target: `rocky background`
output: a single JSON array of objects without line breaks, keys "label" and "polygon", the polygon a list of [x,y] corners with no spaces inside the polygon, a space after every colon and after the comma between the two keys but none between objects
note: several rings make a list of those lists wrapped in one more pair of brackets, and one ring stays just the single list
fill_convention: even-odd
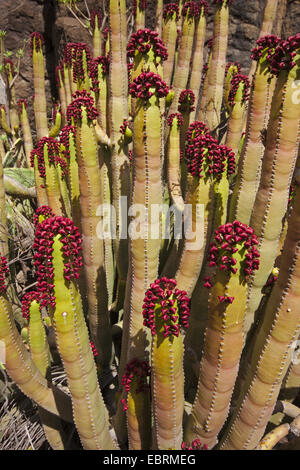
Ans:
[{"label": "rocky background", "polygon": [[[14,53],[28,40],[31,32],[38,31],[44,35],[47,73],[47,90],[49,97],[49,107],[51,107],[51,96],[57,97],[55,77],[55,66],[58,62],[66,42],[82,42],[91,43],[90,35],[71,14],[64,5],[58,4],[57,0],[0,0],[0,29],[6,31],[6,48]],[[250,66],[250,51],[258,37],[263,15],[266,0],[235,0],[230,9],[230,30],[228,60],[233,61],[239,61],[242,66],[243,73],[247,73]],[[18,98],[30,99],[33,93],[31,60],[29,47],[27,42],[24,56],[21,63],[20,72],[17,82],[17,90]],[[299,32],[300,18],[300,0],[279,0],[286,3],[286,14],[281,33],[281,37],[287,37],[292,34]],[[147,15],[147,26],[151,27],[153,22],[156,0],[148,0]],[[212,31],[213,13],[213,6],[209,16],[207,38],[211,36]],[[102,0],[86,0],[91,9],[103,4]],[[84,2],[80,2],[78,6],[84,10]],[[280,34],[277,27],[276,24],[273,33]]]}]

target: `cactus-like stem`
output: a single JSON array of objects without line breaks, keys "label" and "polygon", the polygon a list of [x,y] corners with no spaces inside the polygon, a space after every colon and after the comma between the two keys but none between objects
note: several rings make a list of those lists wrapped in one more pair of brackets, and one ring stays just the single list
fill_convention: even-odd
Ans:
[{"label": "cactus-like stem", "polygon": [[31,153],[32,164],[35,168],[35,159],[38,159],[38,167],[39,177],[43,179],[46,187],[47,201],[41,201],[43,205],[49,205],[52,209],[55,215],[64,215],[64,207],[60,189],[59,180],[57,170],[57,165],[62,165],[65,169],[66,164],[59,156],[59,147],[57,141],[50,137],[43,137],[38,143],[37,147]]},{"label": "cactus-like stem", "polygon": [[59,96],[59,100],[61,109],[62,117],[62,125],[64,125],[65,121],[66,112],[67,106],[66,91],[64,82],[63,77],[63,63],[62,63],[56,67],[56,82],[58,90]]},{"label": "cactus-like stem", "polygon": [[300,250],[299,244],[300,236],[300,214],[299,210],[300,194],[298,191],[281,259],[279,276],[273,288],[253,344],[251,362],[248,367],[246,379],[235,410],[230,421],[229,426],[221,444],[221,449],[253,449],[259,443],[277,400],[282,381],[292,359],[293,347],[299,335],[300,323],[300,318],[298,306],[299,302]]},{"label": "cactus-like stem", "polygon": [[102,55],[102,38],[101,25],[103,18],[103,16],[100,10],[93,10],[91,13],[91,20],[90,20],[93,36],[93,56],[94,58],[98,57]]},{"label": "cactus-like stem", "polygon": [[[192,219],[187,221],[186,234],[186,238],[178,269],[175,277],[178,283],[179,288],[186,290],[189,296],[192,294],[200,272],[206,251],[206,245],[211,233],[213,218],[214,201],[213,178],[222,173],[225,167],[217,142],[207,133],[207,129],[202,122],[196,127],[192,124],[190,127],[186,147],[186,156],[189,175],[189,183],[185,203],[191,205],[192,211]],[[204,224],[203,231],[200,235],[199,227],[200,219],[199,209],[200,205],[204,205]]]},{"label": "cactus-like stem", "polygon": [[208,323],[205,340],[203,357],[201,362],[197,393],[187,425],[185,439],[189,442],[198,437],[211,448],[216,444],[217,436],[227,417],[231,397],[238,370],[239,362],[243,344],[243,333],[242,328],[247,297],[247,279],[258,266],[258,253],[255,247],[258,241],[250,227],[235,221],[233,224],[229,223],[222,226],[216,231],[214,239],[210,247],[209,261],[211,265],[218,267],[209,300],[208,315]]},{"label": "cactus-like stem", "polygon": [[123,231],[123,223],[121,213],[121,196],[129,198],[130,178],[130,169],[126,145],[124,148],[121,130],[123,124],[123,120],[128,118],[128,79],[126,55],[127,36],[126,15],[126,4],[125,0],[110,0],[109,17],[110,32],[109,37],[110,57],[109,80],[109,98],[108,102],[109,110],[108,116],[109,116],[108,130],[112,145],[111,159],[112,173],[112,195],[113,203],[116,213],[116,237],[114,241],[114,250],[117,266],[120,281],[125,281],[128,269],[128,245],[127,238],[121,238]]},{"label": "cactus-like stem", "polygon": [[197,2],[187,2],[183,7],[181,12],[184,19],[182,27],[182,35],[178,53],[178,59],[174,73],[172,85],[175,95],[170,108],[169,113],[173,113],[177,111],[180,92],[187,87],[188,80],[189,66],[192,55],[195,26],[195,22],[199,15],[199,11]]},{"label": "cactus-like stem", "polygon": [[1,105],[0,108],[0,125],[7,135],[7,136],[11,136],[12,135],[12,131],[8,123],[7,114],[6,109],[4,105]]},{"label": "cactus-like stem", "polygon": [[173,202],[177,209],[182,212],[184,209],[184,201],[182,197],[181,191],[180,178],[180,127],[183,123],[182,115],[177,113],[178,114],[171,114],[168,118],[168,123],[171,127],[169,135],[169,139],[167,149],[167,162],[168,182],[169,192],[171,196]]},{"label": "cactus-like stem", "polygon": [[87,293],[89,309],[89,322],[92,339],[99,353],[98,359],[103,367],[108,367],[111,361],[112,349],[112,342],[108,304],[106,281],[104,266],[104,247],[103,240],[97,232],[101,217],[98,211],[103,203],[103,188],[101,182],[101,171],[103,164],[103,159],[99,162],[96,136],[93,122],[97,117],[97,111],[89,93],[85,91],[74,94],[75,99],[68,108],[67,115],[70,124],[73,119],[76,127],[76,145],[79,176],[81,218],[81,225],[83,237],[83,251],[84,265],[87,287]]},{"label": "cactus-like stem", "polygon": [[147,0],[133,0],[133,14],[135,17],[135,28],[136,32],[137,30],[145,28],[145,14],[147,6]]},{"label": "cactus-like stem", "polygon": [[241,67],[239,63],[237,62],[230,62],[226,64],[225,72],[224,87],[224,91],[223,100],[226,112],[229,115],[231,107],[230,106],[228,100],[229,95],[231,88],[231,81],[236,74],[241,74]]},{"label": "cactus-like stem", "polygon": [[68,161],[68,178],[69,196],[71,205],[71,209],[72,219],[75,225],[81,230],[81,222],[80,197],[78,166],[76,154],[76,127],[66,125],[61,131],[60,135],[61,149],[64,159]]},{"label": "cactus-like stem", "polygon": [[[29,330],[28,332],[30,352],[33,361],[43,376],[49,380],[50,364],[50,353],[44,325],[42,320],[39,299],[39,292],[33,291],[25,295],[22,299],[22,315],[27,317],[29,321]],[[63,450],[64,446],[61,423],[57,417],[49,415],[46,411],[39,407],[39,413],[40,417],[46,437],[50,445],[53,450]]]},{"label": "cactus-like stem", "polygon": [[27,102],[24,100],[19,100],[18,102],[20,121],[22,130],[24,146],[25,150],[27,166],[29,167],[31,166],[31,162],[30,157],[33,146],[32,135],[28,118],[27,109]]},{"label": "cactus-like stem", "polygon": [[36,366],[33,362],[19,335],[13,316],[11,305],[5,293],[6,289],[4,277],[8,274],[6,260],[1,258],[1,286],[0,309],[0,339],[4,342],[6,354],[5,359],[5,366],[8,374],[14,382],[22,391],[27,396],[49,412],[69,422],[73,422],[71,405],[69,397],[60,390],[49,385]]},{"label": "cactus-like stem", "polygon": [[239,220],[243,223],[249,223],[260,179],[261,169],[261,164],[265,148],[262,132],[267,127],[269,116],[272,96],[276,80],[274,76],[270,73],[268,66],[269,61],[279,40],[276,36],[266,36],[258,41],[256,46],[252,52],[252,57],[256,59],[257,63],[257,68],[253,78],[248,108],[247,125],[244,143],[239,161],[236,181],[231,199],[230,206],[229,221]]},{"label": "cactus-like stem", "polygon": [[199,98],[201,81],[200,77],[201,77],[203,67],[204,45],[206,29],[206,18],[208,14],[209,10],[208,4],[206,0],[202,0],[198,3],[198,7],[200,11],[200,15],[197,21],[196,26],[194,44],[194,51],[192,59],[191,68],[191,73],[189,81],[189,88],[193,91],[195,98],[195,109],[191,113],[190,122],[194,122],[196,115],[196,111],[199,105]]},{"label": "cactus-like stem", "polygon": [[[146,347],[146,333],[143,327],[141,312],[145,291],[151,282],[157,278],[158,272],[160,244],[160,224],[159,209],[162,202],[161,148],[162,131],[160,108],[160,99],[168,94],[168,88],[159,75],[149,72],[142,72],[130,85],[130,93],[136,100],[136,107],[133,128],[133,156],[134,160],[133,171],[132,195],[131,204],[138,205],[140,213],[136,210],[132,215],[131,227],[133,231],[130,235],[130,257],[128,278],[128,288],[126,292],[123,331],[129,331],[123,338],[121,362],[120,368],[123,373],[125,364],[135,357],[142,361],[146,359],[147,352]],[[139,254],[143,253],[142,260]]]},{"label": "cactus-like stem", "polygon": [[236,74],[233,78],[231,82],[231,88],[228,97],[228,102],[231,109],[228,126],[225,144],[232,149],[234,153],[238,156],[238,150],[240,143],[246,106],[249,96],[249,81],[248,77],[240,74]]},{"label": "cactus-like stem", "polygon": [[152,436],[151,431],[151,412],[150,389],[147,379],[150,373],[150,369],[147,363],[134,358],[131,362],[127,364],[125,372],[122,380],[122,384],[126,395],[121,401],[123,405],[123,412],[125,412],[126,410],[129,445],[129,450],[145,450],[150,449]]},{"label": "cactus-like stem", "polygon": [[34,111],[37,135],[38,140],[48,135],[47,110],[45,88],[45,74],[44,59],[43,55],[42,48],[44,41],[43,36],[39,33],[33,33],[31,36],[31,46],[32,50],[33,70],[34,96]]},{"label": "cactus-like stem", "polygon": [[[265,5],[263,21],[259,35],[259,39],[267,35],[271,35],[275,20],[278,6],[278,0],[267,0]],[[256,64],[254,60],[251,65],[250,71],[249,74],[249,80],[251,81],[255,72],[256,66]]]},{"label": "cactus-like stem", "polygon": [[209,49],[209,53],[208,57],[207,62],[203,67],[202,74],[202,80],[203,84],[201,92],[201,96],[200,101],[198,107],[196,111],[196,120],[201,121],[203,121],[205,117],[205,111],[207,92],[208,89],[209,71],[212,59],[212,48],[213,40],[212,38],[208,41],[207,46]]},{"label": "cactus-like stem", "polygon": [[61,128],[62,122],[62,114],[60,110],[55,110],[55,113],[54,122],[52,126],[49,131],[49,137],[54,137],[58,136],[59,133]]},{"label": "cactus-like stem", "polygon": [[208,126],[211,131],[215,130],[218,126],[220,122],[220,114],[223,96],[223,86],[225,73],[228,36],[229,6],[232,0],[215,0],[214,3],[217,3],[217,9],[215,14],[213,42],[212,49],[212,56],[208,74],[208,86],[206,95],[205,112],[205,117],[204,121]]},{"label": "cactus-like stem", "polygon": [[260,268],[254,276],[249,287],[247,310],[247,316],[244,327],[246,333],[252,324],[254,314],[259,304],[262,295],[261,290],[267,280],[274,263],[281,231],[281,223],[287,208],[289,193],[289,187],[297,159],[299,143],[300,121],[300,101],[294,99],[294,82],[300,78],[300,33],[279,44],[276,49],[271,64],[273,73],[279,74],[273,96],[268,127],[266,145],[262,166],[261,178],[252,213],[250,223],[259,239],[259,243],[261,254],[261,261]]},{"label": "cactus-like stem", "polygon": [[177,24],[179,16],[179,9],[177,3],[173,3],[166,5],[163,11],[163,23],[162,38],[168,52],[168,56],[167,60],[163,62],[163,77],[168,86],[172,85],[171,84],[172,76],[174,68],[175,52],[176,48],[177,34]]},{"label": "cactus-like stem", "polygon": [[177,289],[175,280],[163,277],[152,283],[146,293],[143,308],[144,323],[151,331],[152,336],[151,355],[151,386],[153,397],[154,435],[154,447],[163,450],[172,448],[177,450],[181,449],[182,437],[182,423],[184,400],[183,350],[183,339],[179,327],[188,328],[189,300],[184,291]]},{"label": "cactus-like stem", "polygon": [[41,293],[41,304],[47,304],[51,316],[56,338],[56,342],[64,367],[67,377],[72,400],[74,421],[84,449],[99,450],[116,448],[109,433],[107,418],[108,414],[101,394],[97,378],[97,371],[90,343],[87,327],[85,323],[80,294],[77,283],[80,268],[83,264],[81,254],[81,240],[78,230],[70,219],[59,217],[45,219],[37,228],[34,247],[38,277],[38,288]]}]

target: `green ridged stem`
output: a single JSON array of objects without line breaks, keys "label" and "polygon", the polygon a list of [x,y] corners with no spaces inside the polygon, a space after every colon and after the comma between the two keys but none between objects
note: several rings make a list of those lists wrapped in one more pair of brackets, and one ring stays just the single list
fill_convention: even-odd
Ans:
[{"label": "green ridged stem", "polygon": [[172,78],[174,67],[175,55],[177,35],[177,27],[178,21],[175,12],[172,17],[168,17],[163,20],[162,27],[162,38],[163,42],[167,48],[168,52],[168,58],[163,63],[163,77],[168,86],[170,86]]},{"label": "green ridged stem", "polygon": [[257,64],[257,68],[253,78],[248,107],[247,118],[247,124],[244,142],[239,160],[236,181],[231,198],[229,217],[229,221],[239,220],[243,223],[249,223],[260,179],[262,160],[265,148],[261,131],[266,128],[268,124],[271,102],[276,80],[269,72],[266,58],[267,52],[266,50]]},{"label": "green ridged stem", "polygon": [[130,166],[127,152],[128,150],[127,146],[124,147],[121,131],[123,120],[128,118],[129,113],[128,108],[128,88],[127,55],[127,36],[126,13],[126,4],[125,0],[111,0],[109,7],[109,40],[110,62],[108,81],[109,96],[108,101],[108,131],[112,146],[111,156],[112,178],[112,195],[113,203],[116,213],[116,238],[113,242],[114,251],[117,267],[119,282],[121,284],[125,282],[128,270],[128,240],[121,237],[123,230],[123,223],[121,215],[120,198],[123,196],[129,199],[130,189]]},{"label": "green ridged stem", "polygon": [[184,201],[182,197],[180,182],[180,125],[178,121],[178,117],[174,117],[171,124],[168,140],[167,151],[167,164],[168,186],[170,195],[173,203],[179,211],[183,212],[184,208]]},{"label": "green ridged stem", "polygon": [[300,194],[298,190],[293,212],[289,226],[280,265],[279,276],[274,286],[268,303],[253,342],[251,362],[246,370],[247,374],[243,387],[225,435],[220,444],[220,449],[242,449],[249,450],[255,448],[262,436],[276,403],[283,379],[291,362],[296,340],[298,339],[300,326],[299,305],[300,248],[299,244],[300,236]]},{"label": "green ridged stem", "polygon": [[250,223],[259,239],[259,245],[261,253],[260,267],[249,286],[246,319],[244,326],[245,333],[247,333],[252,324],[255,312],[259,305],[262,295],[261,291],[272,269],[275,260],[282,226],[282,220],[286,212],[289,194],[289,188],[298,155],[300,120],[300,102],[293,99],[294,90],[293,85],[300,77],[299,65],[300,61],[299,49],[293,60],[297,65],[289,71],[283,71],[279,74],[273,96],[267,133],[266,145],[262,163],[261,178],[253,208]]},{"label": "green ridged stem", "polygon": [[64,205],[62,200],[59,179],[57,167],[58,165],[49,162],[48,153],[48,147],[46,142],[43,147],[44,162],[45,168],[45,175],[46,191],[48,200],[48,204],[51,208],[56,216],[61,216],[65,215],[64,212]]},{"label": "green ridged stem", "polygon": [[[50,376],[49,374],[50,370],[50,353],[48,344],[44,325],[41,316],[40,306],[36,300],[31,302],[29,309],[29,315],[30,319],[28,332],[30,352],[33,361],[43,376],[49,380]],[[39,406],[39,413],[40,417],[46,437],[50,445],[53,450],[64,450],[65,446],[64,445],[60,420],[56,417],[50,415],[41,408]]]},{"label": "green ridged stem", "polygon": [[[247,296],[247,283],[243,272],[246,250],[243,239],[233,245],[238,251],[232,256],[236,261],[234,268],[238,271],[234,272],[218,269],[215,276],[209,297],[208,310],[208,322],[205,334],[203,355],[201,360],[197,391],[194,403],[186,425],[185,434],[185,441],[190,442],[198,438],[211,449],[217,442],[217,437],[226,420],[233,390],[239,367],[239,363],[243,345],[243,332],[242,328],[244,319]],[[231,301],[225,301],[227,296]]]},{"label": "green ridged stem", "polygon": [[34,155],[34,174],[36,191],[38,206],[48,206],[48,198],[46,190],[45,181],[46,180],[42,177],[40,175],[38,167],[38,160],[37,155]]},{"label": "green ridged stem", "polygon": [[45,75],[44,58],[42,50],[41,40],[38,39],[39,44],[37,44],[37,38],[33,37],[33,49],[32,53],[33,69],[34,100],[34,112],[37,135],[38,140],[48,135],[47,109],[45,89]]},{"label": "green ridged stem", "polygon": [[186,89],[188,81],[189,67],[190,61],[192,56],[193,44],[195,29],[195,18],[189,14],[189,9],[183,21],[182,30],[182,35],[179,48],[178,54],[178,58],[176,66],[174,72],[172,84],[175,95],[169,110],[169,115],[177,111],[179,96],[182,90]]},{"label": "green ridged stem", "polygon": [[74,421],[84,449],[97,450],[109,450],[116,449],[109,432],[108,425],[108,416],[98,383],[96,366],[90,344],[88,330],[84,318],[79,290],[77,285],[72,280],[67,283],[64,277],[65,258],[62,251],[61,235],[55,235],[53,243],[53,260],[54,276],[53,280],[55,300],[55,306],[51,314],[57,345],[65,370],[72,399]]},{"label": "green ridged stem", "polygon": [[[199,105],[196,111],[196,120],[203,122],[205,117],[205,112],[207,93],[208,87],[209,81],[208,83],[209,77],[209,71],[211,66],[212,58],[212,50],[211,48],[207,61],[207,69],[205,73],[205,76],[203,80],[203,84],[201,94]],[[202,73],[203,75],[203,70]]]},{"label": "green ridged stem", "polygon": [[192,62],[191,67],[191,73],[189,81],[189,88],[193,91],[195,98],[195,109],[191,111],[190,118],[190,122],[193,122],[196,118],[196,112],[198,108],[200,99],[200,94],[201,78],[203,66],[204,45],[206,30],[206,18],[203,6],[201,10],[200,16],[196,24],[194,44],[194,49]]},{"label": "green ridged stem", "polygon": [[245,83],[240,83],[237,91],[234,98],[234,103],[231,107],[226,137],[225,145],[232,149],[236,156],[236,164],[238,161],[238,150],[242,133],[243,127],[244,118],[246,110],[247,103],[247,99],[244,99],[244,95]]},{"label": "green ridged stem", "polygon": [[234,76],[239,73],[239,69],[237,64],[236,63],[232,63],[229,65],[228,63],[227,73],[226,71],[224,82],[224,89],[223,100],[226,112],[226,115],[229,116],[231,108],[229,104],[228,99],[231,87],[231,81]]},{"label": "green ridged stem", "polygon": [[6,112],[5,108],[2,105],[0,108],[0,125],[5,132],[6,132],[7,136],[11,136],[12,135],[12,131],[8,123]]},{"label": "green ridged stem", "polygon": [[[275,25],[275,21],[277,13],[278,4],[278,0],[266,0],[263,19],[259,35],[259,38],[261,38],[272,33],[272,31]],[[251,66],[249,74],[249,77],[250,81],[251,81],[256,69],[256,63],[253,59]]]},{"label": "green ridged stem", "polygon": [[27,165],[30,169],[31,166],[30,155],[33,148],[33,143],[31,131],[28,116],[26,107],[24,103],[23,102],[21,106],[20,117],[20,122],[22,130],[23,139],[26,158]]},{"label": "green ridged stem", "polygon": [[225,71],[228,36],[229,8],[226,0],[220,4],[218,2],[214,20],[213,39],[211,63],[210,63],[208,72],[208,85],[206,93],[205,111],[204,114],[205,116],[204,121],[212,132],[218,127],[220,120],[220,115],[223,96],[223,90]]},{"label": "green ridged stem", "polygon": [[135,26],[135,30],[144,29],[145,27],[145,9],[141,8],[140,5],[140,1],[144,2],[142,1],[144,0],[136,0],[136,9]]},{"label": "green ridged stem", "polygon": [[[144,213],[141,217],[142,230],[147,231],[141,238],[134,239],[130,237],[129,266],[124,311],[123,338],[120,371],[122,377],[125,364],[135,357],[142,361],[146,360],[147,350],[146,346],[147,340],[146,332],[143,326],[143,320],[141,313],[145,292],[150,283],[157,279],[160,247],[160,229],[157,225],[157,221],[152,209],[152,204],[162,205],[161,157],[161,126],[160,101],[154,94],[146,104],[138,99],[136,105],[136,112],[133,123],[133,148],[134,162],[132,180],[132,193],[131,204],[142,204],[147,211],[147,221]],[[132,214],[131,225],[137,223],[139,214]],[[159,235],[155,239],[154,231]]]},{"label": "green ridged stem", "polygon": [[92,339],[99,353],[98,359],[102,368],[110,367],[112,357],[112,341],[110,320],[108,310],[108,295],[106,285],[106,279],[104,261],[104,245],[103,240],[97,235],[97,227],[102,218],[98,215],[99,207],[103,202],[103,189],[101,181],[101,173],[104,162],[99,160],[97,141],[93,122],[88,119],[86,108],[82,107],[82,117],[76,124],[76,149],[79,177],[81,217],[81,226],[83,238],[83,250],[84,266],[86,281],[86,288],[88,303],[88,315],[91,334]]},{"label": "green ridged stem", "polygon": [[0,298],[0,340],[4,341],[6,354],[5,359],[5,368],[7,373],[13,381],[21,390],[25,395],[49,412],[69,422],[73,422],[71,403],[70,397],[60,390],[48,384],[47,381],[39,371],[37,367],[33,362],[21,339],[16,327],[12,311],[11,306],[5,294],[2,294]]},{"label": "green ridged stem", "polygon": [[102,54],[102,38],[101,25],[98,24],[98,15],[96,14],[94,18],[95,25],[93,31],[93,36],[92,41],[93,39],[93,49],[92,47],[93,54],[94,59]]},{"label": "green ridged stem", "polygon": [[49,131],[49,136],[51,137],[55,137],[59,134],[62,124],[62,116],[61,112],[57,111],[55,118],[55,121],[53,125]]}]

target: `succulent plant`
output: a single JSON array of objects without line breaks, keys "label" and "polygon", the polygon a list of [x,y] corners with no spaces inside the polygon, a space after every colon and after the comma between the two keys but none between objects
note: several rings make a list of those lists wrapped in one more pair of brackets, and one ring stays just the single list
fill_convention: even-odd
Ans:
[{"label": "succulent plant", "polygon": [[[128,23],[125,0],[109,0],[107,12],[97,10],[81,15],[75,0],[61,2],[89,31],[92,45],[69,42],[55,72],[59,101],[54,105],[52,119],[47,114],[42,34],[31,33],[34,93],[33,110],[36,134],[32,129],[31,109],[24,98],[17,101],[14,64],[9,56],[1,64],[11,90],[7,105],[0,108],[1,140],[0,197],[1,219],[0,301],[0,341],[5,345],[5,372],[29,399],[36,403],[46,439],[52,449],[137,450],[272,449],[299,424],[287,425],[271,414],[278,412],[278,398],[293,401],[299,388],[299,365],[293,362],[293,352],[299,337],[299,261],[300,219],[299,209],[300,37],[299,33],[284,40],[270,33],[276,2],[267,1],[262,31],[251,56],[255,68],[247,77],[237,62],[226,63],[230,0],[213,0],[213,40],[205,42],[209,5],[205,0],[156,4],[155,29],[145,28],[147,1],[137,0],[130,5]],[[31,206],[35,205],[32,274],[35,283],[26,285],[18,310],[15,306],[16,295],[9,268],[14,263],[6,208],[11,194],[25,199],[29,192],[21,191],[22,179],[27,173],[35,183]],[[53,365],[61,367],[66,378],[66,390],[54,384]],[[14,161],[11,155],[19,145],[23,149]],[[73,438],[65,439],[70,426]]]}]

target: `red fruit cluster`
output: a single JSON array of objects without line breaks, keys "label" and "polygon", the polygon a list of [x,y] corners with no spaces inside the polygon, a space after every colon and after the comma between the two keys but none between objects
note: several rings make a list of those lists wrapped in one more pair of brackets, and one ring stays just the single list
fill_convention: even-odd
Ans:
[{"label": "red fruit cluster", "polygon": [[99,10],[92,10],[91,12],[90,23],[92,30],[94,30],[96,26],[96,20],[97,18],[98,29],[100,29],[102,24],[103,16],[102,12],[98,9]]},{"label": "red fruit cluster", "polygon": [[92,90],[96,93],[100,92],[99,85],[99,67],[100,65],[101,69],[103,75],[107,75],[109,72],[109,62],[110,64],[109,56],[106,56],[102,55],[104,56],[99,56],[90,61],[89,66],[89,77],[91,78],[92,82]]},{"label": "red fruit cluster", "polygon": [[[241,272],[246,276],[250,275],[259,268],[259,253],[256,247],[258,240],[252,228],[238,221],[234,221],[233,223],[228,223],[219,227],[215,232],[214,240],[210,245],[210,249],[208,258],[209,262],[209,266],[217,266],[220,270],[235,274],[237,273],[237,268],[234,267],[238,261],[232,255],[238,251],[242,254],[244,253]],[[232,302],[233,298],[224,298],[220,301]]]},{"label": "red fruit cluster", "polygon": [[206,444],[201,444],[203,443],[199,440],[201,439],[194,439],[189,447],[186,442],[183,441],[181,447],[182,450],[208,450],[208,448]]},{"label": "red fruit cluster", "polygon": [[219,147],[221,154],[221,160],[222,164],[224,164],[227,171],[227,177],[235,173],[235,165],[236,167],[235,160],[235,155],[231,148],[225,145],[219,145]]},{"label": "red fruit cluster", "polygon": [[195,107],[193,106],[195,102],[195,96],[192,90],[190,89],[186,89],[182,91],[181,91],[178,102],[178,109],[181,113],[194,111]]},{"label": "red fruit cluster", "polygon": [[[167,85],[158,74],[148,71],[149,72],[143,72],[137,77],[134,80],[129,86],[129,92],[134,98],[138,98],[142,100],[146,101],[155,94],[159,98],[165,97],[169,93],[169,89]],[[150,89],[155,89],[155,91],[150,91]]]},{"label": "red fruit cluster", "polygon": [[9,271],[6,257],[0,257],[0,294],[4,294],[6,291],[7,290],[6,279],[9,275]]},{"label": "red fruit cluster", "polygon": [[30,307],[32,302],[35,301],[40,304],[41,299],[41,295],[39,291],[30,291],[25,294],[22,298],[22,317],[28,320],[30,319]]},{"label": "red fruit cluster", "polygon": [[94,105],[94,101],[90,93],[85,90],[80,91],[76,91],[72,96],[73,100],[67,108],[67,120],[69,125],[72,125],[72,117],[74,120],[75,124],[82,120],[82,108],[84,107],[86,110],[88,119],[91,121],[95,120],[99,114],[97,110]]},{"label": "red fruit cluster", "polygon": [[244,104],[249,98],[250,82],[248,77],[244,75],[240,74],[235,74],[231,81],[231,86],[230,91],[228,97],[228,101],[231,106],[235,106],[235,96],[237,92],[239,86],[242,82],[244,84],[243,91],[243,95],[242,100]]},{"label": "red fruit cluster", "polygon": [[59,136],[59,138],[62,145],[63,143],[64,149],[62,152],[65,158],[68,159],[70,158],[70,152],[69,148],[70,142],[70,134],[72,134],[74,139],[76,138],[76,127],[71,125],[65,125],[61,130]]},{"label": "red fruit cluster", "polygon": [[227,75],[228,72],[231,67],[233,68],[234,67],[236,71],[235,73],[236,73],[240,74],[241,72],[241,68],[240,64],[236,61],[237,62],[228,62],[226,65],[225,71],[225,75]]},{"label": "red fruit cluster", "polygon": [[41,50],[43,45],[44,45],[44,39],[41,33],[37,32],[33,32],[30,36],[30,44],[31,52],[32,54],[34,47],[35,49],[36,50]]},{"label": "red fruit cluster", "polygon": [[168,116],[167,121],[168,126],[170,126],[171,127],[175,118],[177,119],[177,122],[179,127],[183,125],[184,122],[183,117],[181,113],[173,113]]},{"label": "red fruit cluster", "polygon": [[39,217],[42,216],[43,216],[44,219],[54,217],[54,214],[52,210],[49,206],[47,206],[43,205],[45,206],[40,206],[35,212],[34,216],[33,217],[33,221],[35,228],[36,229],[40,222],[39,221]]},{"label": "red fruit cluster", "polygon": [[92,350],[93,356],[96,357],[98,356],[98,352],[95,345],[94,345],[93,341],[90,340],[90,346]]},{"label": "red fruit cluster", "polygon": [[203,122],[199,121],[193,121],[195,122],[191,123],[188,129],[186,136],[186,140],[188,144],[191,144],[194,138],[199,136],[200,135],[206,134],[209,133],[209,129],[208,128]]},{"label": "red fruit cluster", "polygon": [[170,3],[166,5],[163,10],[163,18],[164,20],[171,19],[175,12],[175,20],[178,21],[179,17],[179,8],[177,4],[175,3]]},{"label": "red fruit cluster", "polygon": [[19,113],[21,114],[23,111],[23,106],[26,109],[28,107],[28,103],[27,100],[23,99],[19,99],[17,103]]},{"label": "red fruit cluster", "polygon": [[73,82],[77,83],[79,81],[83,81],[85,78],[85,73],[83,65],[84,52],[86,57],[87,65],[88,67],[92,57],[90,50],[85,43],[67,43],[65,47],[64,62],[69,67],[73,66]]},{"label": "red fruit cluster", "polygon": [[163,277],[154,281],[150,286],[145,295],[143,307],[144,325],[150,328],[152,336],[154,335],[163,328],[163,332],[162,333],[165,338],[173,335],[178,337],[180,332],[179,327],[188,328],[188,319],[190,312],[189,308],[190,300],[187,296],[186,292],[176,288],[177,283],[176,280]]},{"label": "red fruit cluster", "polygon": [[120,132],[123,136],[124,134],[125,136],[126,128],[130,128],[130,122],[128,120],[124,119],[123,122],[123,123],[120,127]]},{"label": "red fruit cluster", "polygon": [[184,5],[181,12],[183,17],[186,17],[188,13],[188,15],[191,19],[192,16],[195,20],[199,18],[201,11],[198,2],[194,1],[189,1],[184,4]]},{"label": "red fruit cluster", "polygon": [[132,34],[127,47],[127,58],[134,58],[136,51],[142,54],[147,54],[152,47],[156,57],[160,57],[162,61],[166,60],[168,57],[167,49],[162,41],[159,37],[158,33],[147,28],[148,29],[141,29],[136,32]]},{"label": "red fruit cluster", "polygon": [[[44,146],[47,146],[48,159],[50,164],[61,164],[61,159],[59,156],[59,144],[54,138],[50,137],[44,137],[39,140],[37,145],[31,152],[31,157],[30,155],[31,162],[31,166],[34,167],[34,159],[37,155],[38,165],[38,169],[41,177],[43,178],[46,176],[45,171],[44,150]],[[64,164],[61,165],[64,166]]]},{"label": "red fruit cluster", "polygon": [[252,49],[251,54],[251,59],[254,60],[259,61],[260,58],[267,49],[268,54],[267,57],[267,61],[271,60],[274,53],[275,49],[277,46],[281,41],[281,40],[278,36],[274,35],[266,35],[256,41],[256,46]]},{"label": "red fruit cluster", "polygon": [[221,158],[221,152],[217,141],[208,133],[206,134],[201,134],[193,138],[190,142],[186,140],[185,153],[188,172],[196,177],[200,178],[214,176],[224,171],[225,166]]},{"label": "red fruit cluster", "polygon": [[65,260],[64,267],[64,278],[68,281],[79,278],[80,269],[83,265],[81,253],[81,248],[82,241],[78,229],[70,219],[58,216],[46,219],[42,223],[38,225],[35,235],[35,240],[33,245],[34,253],[34,263],[37,274],[37,286],[41,296],[41,305],[45,306],[48,305],[55,307],[55,302],[53,278],[54,278],[53,255],[52,257],[54,237],[59,234]]},{"label": "red fruit cluster", "polygon": [[[137,385],[135,393],[146,392],[149,390],[149,386],[147,378],[150,376],[150,368],[147,362],[138,360],[139,359],[133,358],[126,366],[125,371],[122,380],[122,385],[125,389],[126,395],[130,392],[131,385],[134,380],[136,381]],[[123,411],[126,411],[128,408],[127,403],[127,399],[123,398],[121,401],[123,405]]]},{"label": "red fruit cluster", "polygon": [[281,40],[277,46],[274,53],[269,60],[271,72],[275,75],[277,75],[283,70],[289,71],[297,65],[294,59],[297,53],[299,54],[300,46],[300,32],[295,35],[290,37],[286,40]]}]

